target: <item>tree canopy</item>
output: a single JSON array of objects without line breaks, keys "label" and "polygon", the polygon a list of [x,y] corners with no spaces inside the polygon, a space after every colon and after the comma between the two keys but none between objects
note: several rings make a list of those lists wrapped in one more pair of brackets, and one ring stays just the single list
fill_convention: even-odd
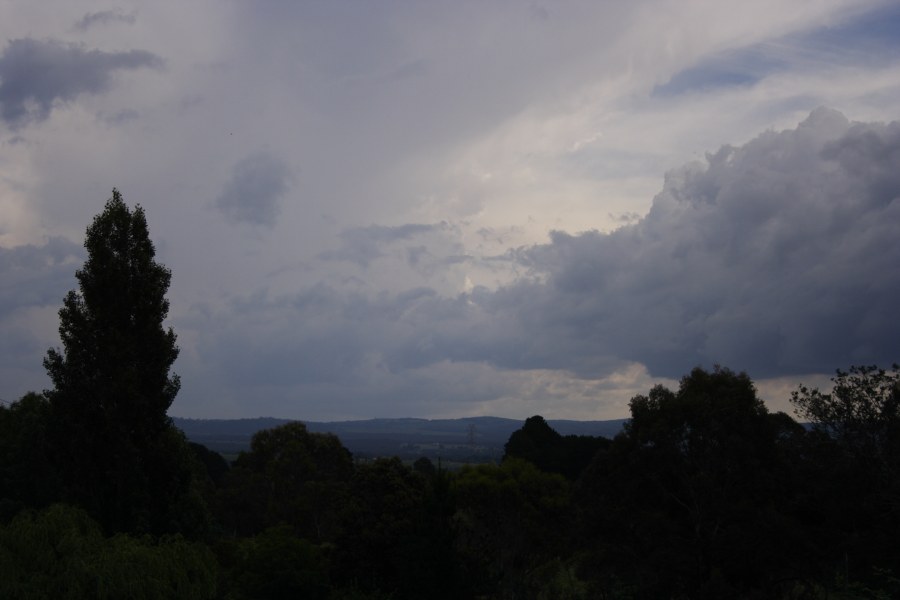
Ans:
[{"label": "tree canopy", "polygon": [[50,349],[44,362],[54,386],[48,395],[55,411],[65,413],[70,426],[83,423],[93,429],[100,423],[114,432],[137,439],[153,438],[170,424],[166,414],[181,385],[177,375],[170,376],[169,371],[178,354],[174,330],[163,326],[170,305],[165,296],[171,281],[171,271],[155,261],[155,247],[150,239],[145,213],[139,205],[131,212],[119,191],[114,189],[112,197],[87,229],[85,243],[88,257],[82,269],[75,271],[80,290],[69,292],[59,313],[62,350]]},{"label": "tree canopy", "polygon": [[166,296],[172,273],[156,261],[143,208],[129,209],[118,190],[114,190],[104,209],[87,229],[85,243],[88,256],[82,268],[75,272],[80,289],[69,291],[59,312],[62,349],[49,349],[44,362],[54,388],[45,392],[49,401],[55,460],[65,481],[65,499],[85,507],[110,530],[156,530],[168,528],[164,514],[183,495],[190,481],[183,438],[173,429],[167,411],[179,390],[179,378],[169,371],[178,354],[174,330],[163,326],[170,306]]}]

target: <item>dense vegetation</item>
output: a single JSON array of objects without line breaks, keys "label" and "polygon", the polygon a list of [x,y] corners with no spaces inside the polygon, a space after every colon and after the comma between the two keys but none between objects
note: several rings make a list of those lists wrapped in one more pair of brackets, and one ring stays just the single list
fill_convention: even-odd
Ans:
[{"label": "dense vegetation", "polygon": [[117,191],[87,233],[88,262],[77,274],[81,291],[69,293],[60,312],[63,350],[50,350],[46,364],[55,388],[42,394],[30,393],[0,412],[0,598],[318,598],[322,599],[443,598],[888,598],[900,596],[900,371],[858,366],[836,375],[831,393],[800,387],[791,399],[804,426],[785,414],[768,412],[747,375],[722,368],[692,370],[674,391],[658,386],[631,401],[631,419],[614,439],[559,435],[538,415],[510,436],[502,462],[449,471],[424,458],[410,465],[391,457],[356,462],[337,437],[292,423],[259,432],[233,464],[200,445],[188,443],[165,415],[179,385],[169,370],[177,354],[174,332],[163,329],[169,273],[155,262],[142,210],[129,211]]}]

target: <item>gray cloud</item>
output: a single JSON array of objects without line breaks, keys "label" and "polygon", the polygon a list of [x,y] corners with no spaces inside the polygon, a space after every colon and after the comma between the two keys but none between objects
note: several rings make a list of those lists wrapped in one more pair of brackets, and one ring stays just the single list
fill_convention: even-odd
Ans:
[{"label": "gray cloud", "polygon": [[9,41],[0,61],[0,116],[10,127],[17,128],[32,122],[44,120],[49,116],[56,102],[70,102],[83,93],[97,94],[110,89],[113,71],[135,69],[143,67],[162,67],[163,61],[157,56],[144,50],[133,50],[126,52],[105,52],[98,50],[85,50],[82,46],[62,43],[54,40],[37,40],[29,38],[22,38]]},{"label": "gray cloud", "polygon": [[84,252],[81,247],[65,238],[52,237],[43,246],[25,245],[8,248],[0,247],[0,396],[8,401],[16,400],[28,390],[41,390],[48,385],[40,365],[47,348],[58,341],[55,335],[54,317],[66,293],[76,285],[74,271],[84,260]]},{"label": "gray cloud", "polygon": [[[712,11],[689,3],[672,15],[640,3],[568,3],[543,9],[483,3],[428,4],[412,10],[401,2],[349,11],[334,3],[226,3],[213,12],[199,3],[145,3],[129,25],[136,4],[50,2],[0,10],[0,165],[0,225],[6,245],[61,235],[77,241],[114,184],[146,208],[160,260],[173,269],[171,317],[183,351],[175,370],[184,377],[176,414],[254,416],[264,412],[309,418],[353,405],[356,413],[438,415],[441,400],[469,397],[511,407],[528,394],[493,382],[511,378],[540,395],[541,370],[582,387],[615,367],[615,381],[631,367],[681,375],[695,363],[717,360],[736,368],[800,371],[804,363],[827,372],[870,355],[895,328],[885,318],[895,266],[870,275],[869,225],[895,225],[885,207],[895,184],[891,138],[884,126],[816,125],[812,132],[769,133],[708,163],[672,171],[651,215],[645,218],[664,171],[727,141],[743,143],[765,128],[793,128],[817,104],[831,104],[875,121],[897,119],[896,57],[863,30],[829,48],[856,48],[853,53],[819,53],[796,36],[828,22],[830,30],[872,7],[847,12],[845,3],[802,3],[775,21],[758,11],[737,22],[727,5]],[[56,337],[56,311],[78,265],[60,264],[57,292],[52,272],[0,282],[8,309],[0,323],[0,342],[20,367],[44,377],[39,358]],[[264,148],[288,167],[257,185],[235,163]],[[151,72],[118,63],[133,47],[166,56],[172,67]],[[818,356],[807,347],[839,348],[827,333],[853,347],[844,355]],[[674,77],[687,84],[672,96],[651,92]],[[742,93],[731,73],[752,75],[752,93]],[[2,372],[0,382],[25,390],[24,376]],[[846,276],[835,266],[847,256],[862,262]],[[580,411],[586,418],[608,399],[600,393]],[[875,333],[847,333],[853,310],[864,317],[856,326]],[[613,235],[574,233],[628,225]],[[803,150],[788,147],[804,135],[813,140]],[[207,320],[189,308],[207,305]],[[829,237],[841,250],[819,247]]]},{"label": "gray cloud", "polygon": [[42,246],[26,245],[9,248],[0,247],[0,320],[21,308],[57,304],[61,305],[64,295],[74,284],[73,272],[84,258],[84,252],[81,247],[65,238],[53,236]]},{"label": "gray cloud", "polygon": [[[605,356],[640,361],[658,375],[676,376],[697,364],[724,363],[762,377],[788,373],[828,372],[848,364],[895,361],[900,325],[894,310],[900,303],[900,249],[895,232],[900,231],[900,179],[897,175],[900,124],[851,124],[838,112],[818,108],[795,130],[765,133],[741,148],[725,147],[707,157],[708,165],[688,165],[669,174],[647,217],[607,235],[594,232],[575,236],[555,232],[550,244],[521,250],[516,257],[542,278],[540,282],[523,282],[503,290],[492,300],[516,311],[516,326],[554,349],[563,349],[572,370],[585,374]],[[559,355],[542,358],[559,364]]]},{"label": "gray cloud", "polygon": [[231,175],[223,190],[216,200],[216,206],[230,222],[245,223],[273,228],[280,213],[280,201],[289,189],[291,170],[282,160],[268,153],[262,152],[247,157],[236,163],[232,169]]},{"label": "gray cloud", "polygon": [[[338,249],[320,253],[318,257],[324,260],[340,260],[352,262],[364,268],[368,267],[371,261],[384,256],[384,248],[396,242],[407,242],[419,236],[441,231],[446,226],[426,224],[405,224],[398,226],[383,226],[375,225],[345,230],[339,236],[342,243]],[[408,248],[409,263],[416,263],[423,254],[427,252],[422,245]]]},{"label": "gray cloud", "polygon": [[[351,382],[358,378],[368,355],[384,355],[378,359],[391,368],[404,369],[412,366],[408,361],[399,359],[414,338],[420,337],[414,326],[425,314],[429,320],[438,312],[435,307],[447,303],[428,288],[418,288],[394,295],[383,294],[373,297],[345,292],[323,284],[318,284],[298,294],[276,298],[261,293],[233,304],[233,311],[217,315],[209,325],[224,338],[212,337],[203,353],[210,356],[222,354],[223,377],[236,385],[291,385]],[[255,329],[264,322],[278,324],[274,329],[249,334],[248,327]],[[432,359],[415,358],[416,365],[428,364]]]},{"label": "gray cloud", "polygon": [[125,13],[120,9],[113,9],[104,11],[94,12],[86,14],[74,25],[74,29],[82,32],[98,25],[105,25],[113,23],[119,23],[134,24],[137,16],[133,13]]},{"label": "gray cloud", "polygon": [[[223,369],[215,375],[238,389],[313,389],[332,398],[371,386],[372,394],[388,394],[379,379],[395,381],[447,364],[486,365],[497,372],[557,370],[596,380],[635,362],[646,365],[654,377],[678,377],[694,366],[720,363],[761,378],[791,374],[826,373],[856,363],[888,363],[897,359],[900,245],[900,188],[890,167],[900,146],[899,125],[851,124],[838,113],[820,108],[794,130],[767,132],[741,147],[724,147],[700,162],[670,172],[648,215],[611,233],[553,234],[549,244],[521,248],[509,256],[531,274],[496,290],[480,288],[448,298],[425,286],[400,293],[363,294],[318,284],[301,293],[274,298],[258,293],[204,324],[202,354]],[[368,227],[344,232],[346,260],[361,260],[387,245],[429,234],[431,225]]]}]

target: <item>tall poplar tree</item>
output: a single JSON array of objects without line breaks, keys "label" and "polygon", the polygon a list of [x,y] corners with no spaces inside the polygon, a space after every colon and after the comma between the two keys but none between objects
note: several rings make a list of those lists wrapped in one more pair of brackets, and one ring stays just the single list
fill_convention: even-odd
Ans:
[{"label": "tall poplar tree", "polygon": [[87,230],[85,244],[88,256],[82,268],[75,273],[80,288],[69,292],[59,313],[62,349],[49,349],[44,364],[55,388],[46,392],[50,404],[60,470],[66,482],[67,500],[83,505],[111,530],[132,531],[166,529],[157,517],[186,486],[185,476],[178,467],[179,444],[167,412],[179,389],[179,378],[169,371],[178,354],[175,332],[163,325],[170,305],[165,296],[172,278],[169,270],[154,260],[155,253],[142,207],[130,210],[117,189]]}]

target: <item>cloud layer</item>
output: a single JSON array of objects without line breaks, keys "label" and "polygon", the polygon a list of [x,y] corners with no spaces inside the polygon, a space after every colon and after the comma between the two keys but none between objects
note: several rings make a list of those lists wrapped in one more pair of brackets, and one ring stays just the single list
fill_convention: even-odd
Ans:
[{"label": "cloud layer", "polygon": [[[379,372],[389,381],[451,364],[464,371],[482,364],[501,372],[563,372],[587,381],[599,381],[641,363],[652,377],[675,379],[695,366],[727,365],[761,378],[829,372],[838,365],[895,361],[900,325],[893,316],[900,299],[900,246],[895,241],[900,225],[900,184],[895,167],[900,156],[900,124],[851,123],[836,110],[817,109],[795,129],[764,133],[741,147],[724,146],[700,161],[671,171],[645,218],[609,233],[552,233],[550,243],[518,248],[502,259],[519,266],[525,276],[495,290],[481,287],[449,297],[427,287],[373,295],[320,284],[293,295],[253,295],[195,326],[205,332],[201,354],[222,368],[216,375],[238,389],[269,388],[333,394],[361,387],[377,394]],[[345,258],[365,268],[385,244],[427,233],[431,226],[412,225],[347,231],[342,250],[325,258]]]},{"label": "cloud layer", "polygon": [[900,67],[897,3],[880,0],[670,2],[454,3],[380,3],[377,9],[348,10],[337,3],[118,3],[115,8],[81,0],[46,0],[39,3],[0,3],[0,269],[0,398],[9,399],[49,384],[40,364],[47,347],[57,345],[57,306],[74,281],[84,229],[115,187],[145,208],[159,259],[173,271],[170,318],[179,337],[182,389],[172,409],[177,415],[231,417],[269,415],[308,418],[481,415],[622,418],[629,396],[703,363],[747,370],[782,408],[791,386],[853,363],[895,361],[896,248],[897,128]]}]

